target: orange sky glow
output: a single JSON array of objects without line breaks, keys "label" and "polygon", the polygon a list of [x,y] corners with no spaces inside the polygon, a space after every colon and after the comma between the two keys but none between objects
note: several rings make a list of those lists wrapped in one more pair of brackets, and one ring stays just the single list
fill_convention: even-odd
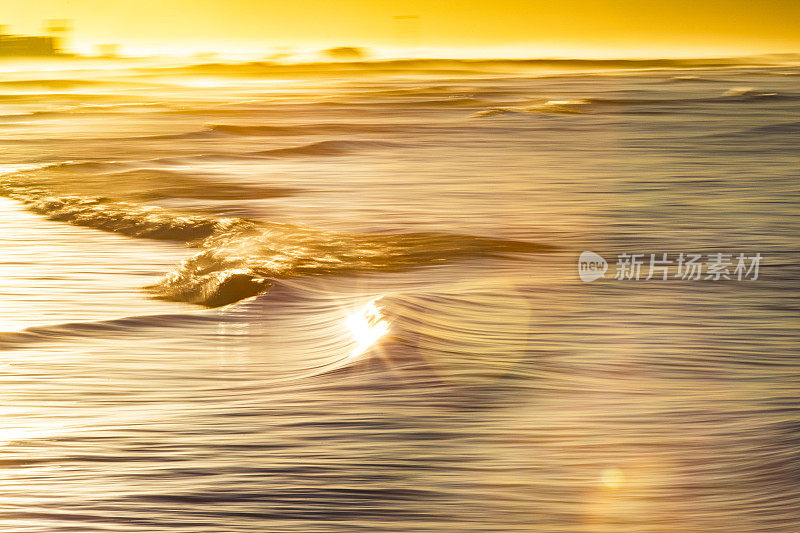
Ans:
[{"label": "orange sky glow", "polygon": [[261,0],[40,0],[30,1],[0,0],[0,23],[8,25],[10,31],[27,34],[42,33],[42,19],[71,18],[74,31],[66,44],[75,51],[90,52],[95,44],[119,43],[125,53],[156,53],[239,52],[270,53],[279,48],[306,49],[347,45],[368,47],[384,53],[489,57],[545,56],[550,57],[634,57],[724,55],[778,52],[800,52],[800,4],[797,0],[727,1],[706,0],[659,2],[636,0],[566,0],[558,2],[531,0],[303,0],[283,1]]}]

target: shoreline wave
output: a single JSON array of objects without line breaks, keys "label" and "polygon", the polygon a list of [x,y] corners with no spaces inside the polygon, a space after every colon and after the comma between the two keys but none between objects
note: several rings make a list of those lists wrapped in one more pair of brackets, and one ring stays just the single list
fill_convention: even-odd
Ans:
[{"label": "shoreline wave", "polygon": [[461,71],[500,70],[517,71],[521,68],[552,68],[574,70],[582,69],[599,70],[629,70],[683,68],[717,68],[794,66],[800,62],[798,54],[768,54],[755,56],[704,58],[626,58],[608,59],[567,58],[506,58],[486,59],[422,58],[383,59],[352,61],[308,62],[289,63],[270,61],[228,62],[213,62],[185,65],[154,67],[140,67],[135,69],[148,74],[157,74],[169,72],[178,72],[184,74],[201,73],[226,74],[240,76],[257,75],[266,73],[279,74],[315,73],[321,75],[326,73],[339,74],[344,71],[353,74],[360,72],[367,73],[371,72],[382,73],[397,71],[430,71],[443,74]]},{"label": "shoreline wave", "polygon": [[104,197],[70,196],[55,196],[40,183],[27,184],[22,171],[9,177],[0,178],[0,194],[21,202],[33,211],[50,219],[135,237],[179,241],[199,250],[156,283],[146,288],[154,297],[213,307],[226,305],[267,291],[275,279],[303,276],[315,276],[354,272],[393,271],[469,258],[507,256],[518,253],[549,252],[552,246],[532,242],[484,237],[474,235],[426,232],[385,234],[347,233],[329,231],[274,222],[260,222],[239,218],[223,218],[173,213],[159,207],[119,201]]},{"label": "shoreline wave", "polygon": [[[764,100],[777,101],[793,101],[799,99],[800,95],[761,90],[750,87],[728,89],[718,96],[703,98],[620,98],[590,97],[571,99],[550,99],[527,106],[498,106],[482,110],[472,114],[470,118],[478,118],[509,114],[577,114],[602,112],[613,108],[636,107],[680,106],[700,104],[718,104],[759,102]],[[645,113],[654,113],[652,109]],[[643,113],[644,111],[626,111]]]}]

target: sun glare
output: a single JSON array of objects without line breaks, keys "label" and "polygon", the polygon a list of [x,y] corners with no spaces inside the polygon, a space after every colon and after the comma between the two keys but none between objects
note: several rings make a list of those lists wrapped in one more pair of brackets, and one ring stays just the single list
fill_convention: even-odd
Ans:
[{"label": "sun glare", "polygon": [[379,297],[372,300],[357,311],[349,316],[347,320],[347,324],[355,343],[355,347],[351,355],[353,357],[360,355],[372,346],[382,337],[388,333],[390,324],[383,316],[381,309],[375,304],[382,298]]},{"label": "sun glare", "polygon": [[618,468],[608,468],[602,472],[600,481],[603,486],[610,489],[615,489],[620,487],[624,481],[624,477],[622,471]]}]

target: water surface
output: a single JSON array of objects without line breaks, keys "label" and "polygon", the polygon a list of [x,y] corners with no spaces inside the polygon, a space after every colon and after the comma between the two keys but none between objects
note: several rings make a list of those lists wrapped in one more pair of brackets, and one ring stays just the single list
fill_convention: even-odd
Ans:
[{"label": "water surface", "polygon": [[[796,531],[800,526],[797,299],[799,71],[795,65],[702,64],[547,65],[512,62],[279,66],[261,63],[171,66],[122,63],[112,70],[70,65],[54,71],[8,73],[0,85],[0,246],[0,368],[3,531],[90,531],[258,532],[265,531],[561,531]],[[585,249],[609,258],[626,253],[759,253],[764,257],[758,280],[617,280],[579,281],[576,258]]]}]

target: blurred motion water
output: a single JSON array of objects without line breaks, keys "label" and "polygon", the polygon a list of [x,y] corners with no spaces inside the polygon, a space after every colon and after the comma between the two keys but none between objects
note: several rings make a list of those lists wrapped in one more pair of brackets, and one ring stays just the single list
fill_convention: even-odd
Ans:
[{"label": "blurred motion water", "polygon": [[[797,531],[800,527],[800,369],[797,331],[800,68],[792,64],[678,62],[598,65],[488,61],[427,61],[277,65],[268,63],[175,65],[118,62],[95,69],[83,63],[5,72],[0,89],[0,345],[2,467],[0,530],[24,532],[97,531],[251,532],[433,531],[574,532]],[[759,253],[764,257],[758,280],[601,280],[584,284],[577,276],[577,256],[585,249],[611,258],[621,253]]]}]

